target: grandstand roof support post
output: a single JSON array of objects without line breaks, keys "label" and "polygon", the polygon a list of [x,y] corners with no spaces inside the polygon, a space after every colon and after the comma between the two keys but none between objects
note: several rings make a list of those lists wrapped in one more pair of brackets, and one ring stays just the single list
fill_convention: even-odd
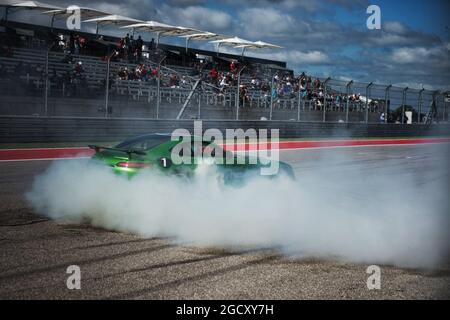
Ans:
[{"label": "grandstand roof support post", "polygon": [[54,24],[55,18],[55,14],[53,14],[51,20],[51,24],[50,25],[52,33],[53,31]]},{"label": "grandstand roof support post", "polygon": [[346,95],[347,93],[346,102],[346,121],[344,122],[348,123],[349,121],[349,99],[350,91],[350,87],[353,83],[353,80],[351,80],[351,81],[347,83],[346,88]]},{"label": "grandstand roof support post", "polygon": [[388,101],[390,104],[390,90],[392,86],[391,84],[387,86],[385,90],[385,123],[388,123],[388,118],[389,110]]},{"label": "grandstand roof support post", "polygon": [[323,91],[324,96],[323,111],[323,122],[326,122],[326,110],[327,104],[326,100],[327,88],[327,84],[331,79],[329,76],[324,82],[324,93]]},{"label": "grandstand roof support post", "polygon": [[4,19],[6,23],[8,19],[9,7],[6,7],[5,10],[5,14]]},{"label": "grandstand roof support post", "polygon": [[420,124],[422,123],[422,118],[421,114],[422,112],[423,96],[423,92],[426,90],[423,88],[419,91],[418,102],[418,114],[417,123]]},{"label": "grandstand roof support post", "polygon": [[217,50],[217,57],[219,57],[220,49],[220,47],[222,43],[218,43]]},{"label": "grandstand roof support post", "polygon": [[407,92],[409,88],[407,87],[403,90],[402,99],[402,116],[401,121],[402,119],[402,124],[404,124],[405,116],[405,112],[406,112],[405,108],[406,98]]},{"label": "grandstand roof support post", "polygon": [[370,89],[373,84],[373,82],[370,82],[366,87],[366,106],[365,121],[366,125],[369,121],[368,122],[369,116],[369,103]]},{"label": "grandstand roof support post", "polygon": [[159,46],[159,44],[161,32],[156,32],[157,37],[156,42],[156,48],[160,47]]},{"label": "grandstand roof support post", "polygon": [[271,93],[270,100],[270,111],[269,120],[272,120],[273,112],[273,104],[274,94],[273,89],[274,91],[274,85],[275,75],[273,75],[272,78],[271,82],[271,86],[270,95]]},{"label": "grandstand roof support post", "polygon": [[186,53],[188,53],[188,47],[190,39],[190,37],[186,37],[186,41],[185,45]]}]

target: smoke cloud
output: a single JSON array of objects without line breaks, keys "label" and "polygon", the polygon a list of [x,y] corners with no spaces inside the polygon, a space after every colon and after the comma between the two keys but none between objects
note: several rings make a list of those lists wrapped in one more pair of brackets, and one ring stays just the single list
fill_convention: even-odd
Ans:
[{"label": "smoke cloud", "polygon": [[393,264],[405,267],[432,268],[441,263],[449,249],[447,199],[448,187],[438,183],[430,187],[412,174],[401,174],[388,177],[382,171],[365,176],[359,169],[337,170],[340,174],[331,174],[332,166],[325,167],[318,159],[313,168],[299,173],[296,181],[285,179],[271,180],[261,177],[251,179],[245,186],[233,187],[224,185],[220,175],[213,167],[201,166],[192,181],[145,172],[132,179],[114,175],[109,168],[96,166],[86,161],[56,161],[41,175],[37,177],[27,198],[37,212],[61,222],[87,222],[95,226],[117,231],[134,233],[144,237],[165,236],[178,243],[189,245],[237,249],[245,247],[276,248],[285,255],[296,257],[313,257],[362,263]]}]

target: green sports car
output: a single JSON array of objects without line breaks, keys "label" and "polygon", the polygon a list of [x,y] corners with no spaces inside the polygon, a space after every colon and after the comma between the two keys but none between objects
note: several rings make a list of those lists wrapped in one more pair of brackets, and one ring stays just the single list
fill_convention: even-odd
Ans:
[{"label": "green sports car", "polygon": [[[173,142],[170,134],[148,134],[129,139],[113,147],[105,147],[93,145],[88,146],[96,151],[92,158],[95,162],[99,162],[111,167],[115,173],[123,173],[131,177],[147,169],[155,169],[170,174],[179,175],[185,177],[191,177],[194,173],[199,163],[208,163],[216,165],[219,171],[223,173],[225,182],[242,180],[246,177],[260,174],[262,168],[271,166],[267,163],[263,163],[259,158],[250,157],[247,155],[237,155],[225,150],[216,144],[206,141],[199,137],[192,137],[187,141],[190,141],[188,146],[180,144],[187,144],[186,140],[181,137]],[[267,176],[273,178],[285,173],[289,178],[294,178],[294,172],[290,165],[280,161],[276,162],[278,169],[276,174]],[[172,160],[172,152],[175,147],[182,153],[188,151],[187,159],[192,161],[186,161],[179,163]],[[205,161],[205,154],[208,154],[208,158],[213,161]],[[201,148],[200,152],[196,153],[194,148]],[[209,148],[209,153],[204,152]]]}]

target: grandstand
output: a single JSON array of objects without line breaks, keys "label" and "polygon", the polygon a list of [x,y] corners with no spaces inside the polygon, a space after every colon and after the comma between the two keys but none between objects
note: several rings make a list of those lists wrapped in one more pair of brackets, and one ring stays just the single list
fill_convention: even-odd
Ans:
[{"label": "grandstand", "polygon": [[[295,75],[284,62],[196,49],[151,42],[143,42],[130,51],[123,48],[123,43],[130,40],[114,37],[3,20],[0,25],[0,90],[2,97],[0,104],[0,115],[9,115],[151,118],[166,119],[222,119],[354,122],[378,123],[382,122],[419,123],[448,119],[448,108],[442,95],[437,92],[399,88],[386,85],[361,84],[330,79],[319,79],[305,74]],[[411,110],[412,120],[405,116],[405,111]],[[403,112],[395,113],[400,108]]]}]

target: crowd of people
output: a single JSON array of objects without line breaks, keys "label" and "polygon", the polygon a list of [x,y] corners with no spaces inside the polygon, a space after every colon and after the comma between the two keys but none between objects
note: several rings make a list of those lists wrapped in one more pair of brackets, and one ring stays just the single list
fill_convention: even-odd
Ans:
[{"label": "crowd of people", "polygon": [[[227,66],[219,65],[212,60],[206,61],[199,59],[190,62],[191,70],[186,74],[171,72],[165,68],[159,72],[157,68],[143,60],[144,42],[140,35],[135,39],[133,35],[127,34],[118,41],[115,50],[114,61],[126,62],[130,64],[135,64],[135,67],[124,67],[120,68],[110,82],[117,80],[130,80],[146,82],[150,85],[156,85],[159,73],[162,87],[190,89],[193,79],[200,78],[202,82],[209,84],[209,88],[218,95],[224,95],[231,91],[235,92],[238,82],[238,76],[244,61],[231,60]],[[296,76],[291,72],[278,72],[273,77],[266,73],[255,71],[249,64],[243,73],[239,85],[240,96],[243,103],[258,99],[273,100],[276,104],[283,100],[296,99],[300,96],[303,100],[311,103],[316,107],[321,108],[325,104],[334,108],[341,108],[348,100],[352,107],[366,105],[360,94],[352,94],[348,96],[331,88],[325,88],[323,82],[304,73]],[[55,70],[49,71],[49,76],[57,88],[63,85],[66,89],[66,94],[70,95],[80,88],[85,89],[87,85],[87,77],[90,71],[85,71],[81,61],[75,61],[73,56],[86,54],[86,49],[90,40],[82,35],[72,32],[68,35],[58,34],[53,42],[52,50],[66,53],[62,62],[70,65],[69,69],[62,75]],[[37,66],[33,72],[28,72],[29,66],[18,65],[13,74],[25,74],[42,77],[42,66]],[[3,45],[0,49],[0,54],[7,56],[13,54]],[[148,47],[149,51],[154,49],[154,40]],[[372,108],[377,105],[375,100],[370,102]],[[0,74],[5,72],[0,65]]]},{"label": "crowd of people", "polygon": [[62,52],[69,54],[81,55],[86,54],[86,50],[88,42],[88,39],[80,35],[71,32],[69,36],[64,35],[59,33],[54,40],[50,49],[53,51]]},{"label": "crowd of people", "polygon": [[130,63],[140,63],[142,58],[144,43],[140,35],[135,40],[133,35],[126,34],[126,36],[120,39],[118,45],[117,43],[118,58],[128,61]]}]

